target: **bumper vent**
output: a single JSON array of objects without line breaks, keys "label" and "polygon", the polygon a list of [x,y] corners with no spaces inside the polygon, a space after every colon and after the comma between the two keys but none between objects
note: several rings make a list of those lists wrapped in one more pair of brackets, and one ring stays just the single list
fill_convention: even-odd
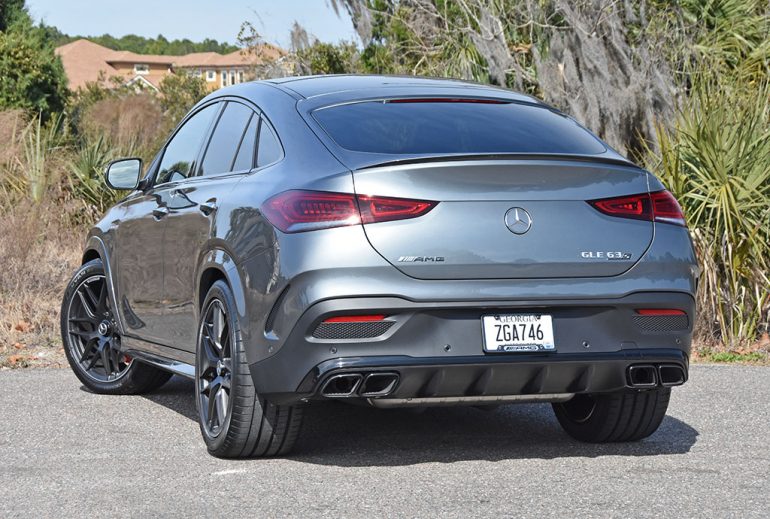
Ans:
[{"label": "bumper vent", "polygon": [[395,323],[394,321],[382,321],[360,322],[321,322],[313,332],[313,338],[330,340],[339,339],[369,339],[378,337],[386,333]]},{"label": "bumper vent", "polygon": [[634,315],[633,318],[635,325],[642,330],[652,332],[666,332],[686,330],[689,325],[689,320],[687,315]]}]

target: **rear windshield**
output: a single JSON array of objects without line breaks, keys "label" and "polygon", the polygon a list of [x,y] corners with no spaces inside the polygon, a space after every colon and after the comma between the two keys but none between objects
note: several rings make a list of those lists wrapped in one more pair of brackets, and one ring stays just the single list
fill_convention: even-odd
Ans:
[{"label": "rear windshield", "polygon": [[568,118],[543,107],[507,102],[480,102],[476,100],[405,100],[361,102],[319,109],[312,114],[338,145],[351,151],[401,155],[426,154],[485,154],[508,153],[558,154],[599,154],[606,151],[604,145],[590,133]]}]

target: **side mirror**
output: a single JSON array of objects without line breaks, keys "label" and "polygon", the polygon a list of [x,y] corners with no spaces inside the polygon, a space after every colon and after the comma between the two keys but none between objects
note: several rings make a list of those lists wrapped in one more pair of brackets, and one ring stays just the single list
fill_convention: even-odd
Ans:
[{"label": "side mirror", "polygon": [[127,158],[113,161],[109,163],[105,171],[105,179],[108,186],[117,190],[133,190],[137,188],[142,170],[142,160],[138,158]]}]

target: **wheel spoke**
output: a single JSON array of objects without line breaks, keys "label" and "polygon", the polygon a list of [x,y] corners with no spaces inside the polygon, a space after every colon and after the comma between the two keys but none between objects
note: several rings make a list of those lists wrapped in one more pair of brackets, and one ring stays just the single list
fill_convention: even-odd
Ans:
[{"label": "wheel spoke", "polygon": [[215,304],[212,309],[213,309],[212,317],[213,333],[213,339],[215,344],[221,352],[223,348],[222,344],[222,340],[224,329],[224,314],[221,308],[218,304]]},{"label": "wheel spoke", "polygon": [[107,282],[106,277],[102,282],[102,284],[98,300],[97,307],[99,312],[104,312],[107,308]]},{"label": "wheel spoke", "polygon": [[120,365],[121,355],[120,351],[116,348],[114,348],[112,342],[110,342],[111,361],[113,365],[113,372],[117,374],[120,372]]},{"label": "wheel spoke", "polygon": [[216,351],[214,351],[214,348],[210,341],[204,339],[204,342],[202,350],[203,354],[201,360],[201,376],[212,370],[216,368],[219,358]]},{"label": "wheel spoke", "polygon": [[76,336],[80,337],[86,341],[90,341],[97,338],[99,336],[98,332],[88,331],[82,331],[70,330],[69,333]]},{"label": "wheel spoke", "polygon": [[97,318],[95,312],[91,308],[88,303],[84,294],[83,291],[78,291],[77,294],[81,302],[83,309],[87,315],[92,321],[96,322]]},{"label": "wheel spoke", "polygon": [[95,343],[96,347],[94,352],[86,369],[86,371],[89,371],[93,369],[96,365],[100,358],[100,354],[98,340]]},{"label": "wheel spoke", "polygon": [[84,346],[82,356],[81,354],[80,361],[81,363],[86,361],[93,351],[98,342],[97,340],[88,340]]},{"label": "wheel spoke", "polygon": [[221,387],[212,384],[209,390],[207,411],[208,413],[207,417],[210,429],[214,427],[214,421],[217,416],[216,405],[217,407],[217,400],[216,396]]},{"label": "wheel spoke", "polygon": [[217,411],[217,417],[219,425],[223,427],[225,420],[229,398],[225,390],[221,386],[216,395],[217,403],[216,407]]},{"label": "wheel spoke", "polygon": [[89,324],[95,328],[97,324],[95,319],[87,316],[80,316],[76,317],[70,317],[69,320],[70,323],[75,323],[80,325],[85,324]]},{"label": "wheel spoke", "polygon": [[87,283],[83,285],[83,291],[82,291],[87,298],[89,303],[89,308],[95,313],[99,313],[99,304],[100,298],[95,295],[90,285]]},{"label": "wheel spoke", "polygon": [[112,372],[112,371],[109,359],[109,353],[108,348],[105,344],[101,350],[101,357],[104,371],[108,377]]}]

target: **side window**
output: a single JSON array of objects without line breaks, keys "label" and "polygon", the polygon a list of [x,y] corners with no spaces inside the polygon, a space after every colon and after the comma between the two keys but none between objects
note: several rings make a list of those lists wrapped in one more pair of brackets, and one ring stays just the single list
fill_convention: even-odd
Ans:
[{"label": "side window", "polygon": [[168,144],[165,149],[155,181],[155,185],[173,181],[177,181],[187,178],[192,173],[195,162],[207,131],[219,105],[213,103],[195,114],[183,125]]},{"label": "side window", "polygon": [[217,175],[234,171],[232,167],[238,153],[238,149],[251,120],[257,117],[251,109],[241,103],[229,102],[221,115],[207,147],[202,164],[201,174],[206,176]]},{"label": "side window", "polygon": [[268,124],[262,119],[260,126],[258,150],[257,155],[257,167],[262,167],[273,163],[279,160],[282,155],[282,148],[277,138]]},{"label": "side window", "polygon": [[249,170],[254,167],[254,158],[256,146],[257,134],[257,130],[260,117],[255,114],[251,119],[241,142],[233,167],[233,171],[240,171]]}]

